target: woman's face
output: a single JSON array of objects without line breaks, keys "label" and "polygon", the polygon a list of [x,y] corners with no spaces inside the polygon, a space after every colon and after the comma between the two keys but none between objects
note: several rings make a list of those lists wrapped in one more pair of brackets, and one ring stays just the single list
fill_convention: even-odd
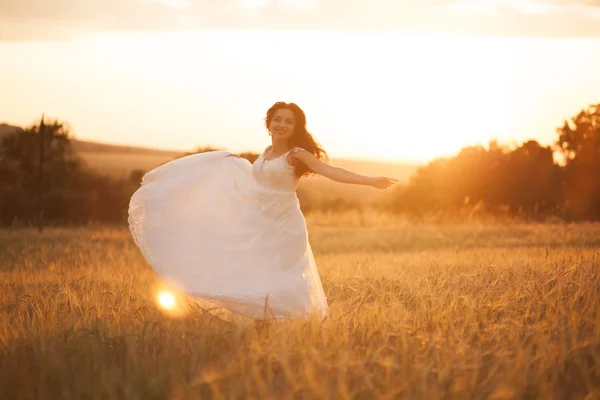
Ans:
[{"label": "woman's face", "polygon": [[274,114],[272,119],[269,125],[269,129],[274,139],[285,140],[289,139],[292,135],[294,131],[295,125],[295,119],[292,110],[288,109],[277,109]]}]

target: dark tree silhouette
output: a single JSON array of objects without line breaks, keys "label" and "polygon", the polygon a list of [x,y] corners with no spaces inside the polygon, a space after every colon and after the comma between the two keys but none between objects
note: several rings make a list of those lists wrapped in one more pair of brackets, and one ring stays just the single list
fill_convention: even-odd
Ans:
[{"label": "dark tree silhouette", "polygon": [[39,229],[43,230],[43,219],[52,203],[58,197],[63,196],[71,183],[73,176],[80,168],[81,162],[71,149],[68,128],[65,124],[56,120],[46,121],[42,118],[39,123],[4,138],[0,146],[0,175],[2,183],[0,189],[2,196],[0,203],[0,214],[5,215],[12,215],[13,219],[20,219],[37,220]]},{"label": "dark tree silhouette", "polygon": [[553,150],[549,147],[541,147],[537,141],[529,140],[513,151],[507,154],[507,160],[504,171],[498,175],[503,177],[502,181],[495,184],[503,183],[506,187],[504,200],[500,202],[508,205],[511,214],[522,213],[528,215],[547,214],[555,211],[560,204],[560,171],[553,159]]},{"label": "dark tree silhouette", "polygon": [[552,148],[540,146],[536,141],[528,141],[513,150],[499,146],[497,142],[491,141],[487,149],[482,146],[472,146],[464,148],[454,158],[438,159],[419,169],[407,185],[394,193],[395,200],[391,202],[391,209],[397,212],[405,212],[417,215],[434,212],[454,214],[461,210],[477,208],[491,212],[507,210],[509,214],[538,218],[543,218],[555,212],[560,204],[559,192],[560,182],[560,172],[558,166],[554,164]]},{"label": "dark tree silhouette", "polygon": [[558,137],[556,147],[563,154],[566,161],[564,176],[563,194],[565,201],[565,210],[571,218],[580,219],[591,219],[596,220],[600,219],[600,103],[582,110],[569,121],[564,121],[563,126],[557,129]]},{"label": "dark tree silhouette", "polygon": [[88,168],[71,147],[70,133],[66,124],[56,120],[41,121],[29,128],[17,130],[12,134],[5,137],[0,144],[0,224],[21,225],[29,225],[35,223],[39,226],[42,221],[53,224],[67,225],[93,222],[120,223],[126,220],[128,200],[139,182],[133,183],[127,179],[118,180],[98,173]]},{"label": "dark tree silhouette", "polygon": [[571,118],[570,121],[565,120],[562,127],[558,128],[557,132],[559,136],[556,143],[557,149],[564,154],[568,164],[578,157],[589,160],[598,158],[598,151],[600,148],[600,102],[580,111],[577,115]]}]

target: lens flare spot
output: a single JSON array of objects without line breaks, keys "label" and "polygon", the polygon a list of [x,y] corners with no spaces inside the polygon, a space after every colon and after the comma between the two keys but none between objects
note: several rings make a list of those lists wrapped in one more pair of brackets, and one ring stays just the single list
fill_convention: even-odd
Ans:
[{"label": "lens flare spot", "polygon": [[176,304],[176,303],[174,295],[169,292],[163,291],[159,293],[158,297],[158,301],[159,305],[165,309],[170,310],[174,309]]}]

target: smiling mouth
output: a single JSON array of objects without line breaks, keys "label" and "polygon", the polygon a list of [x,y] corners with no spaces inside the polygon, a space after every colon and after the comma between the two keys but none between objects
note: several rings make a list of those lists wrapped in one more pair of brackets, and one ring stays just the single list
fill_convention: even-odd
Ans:
[{"label": "smiling mouth", "polygon": [[285,129],[277,129],[276,131],[279,133],[285,133],[288,131]]}]

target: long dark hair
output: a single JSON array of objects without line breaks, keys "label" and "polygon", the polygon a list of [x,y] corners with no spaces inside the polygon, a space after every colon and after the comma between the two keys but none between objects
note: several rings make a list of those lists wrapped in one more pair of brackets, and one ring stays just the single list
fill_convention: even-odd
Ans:
[{"label": "long dark hair", "polygon": [[[307,131],[306,124],[306,117],[304,111],[295,103],[277,102],[266,112],[265,124],[268,129],[276,111],[279,109],[289,109],[294,113],[295,125],[294,131],[289,140],[289,145],[293,147],[299,147],[309,152],[319,159],[328,162],[328,155],[315,138]],[[308,176],[313,173],[305,164],[296,159],[290,161],[294,168],[294,171],[297,177]]]}]

